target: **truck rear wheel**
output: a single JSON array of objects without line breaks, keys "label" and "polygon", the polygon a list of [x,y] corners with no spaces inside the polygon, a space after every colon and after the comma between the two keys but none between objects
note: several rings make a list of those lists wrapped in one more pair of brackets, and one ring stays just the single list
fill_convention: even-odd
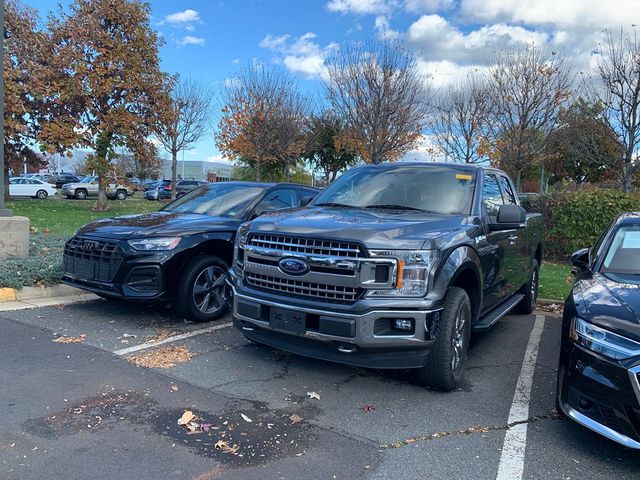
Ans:
[{"label": "truck rear wheel", "polygon": [[196,322],[202,322],[211,321],[219,318],[227,312],[225,276],[229,266],[221,258],[210,255],[202,255],[194,258],[187,263],[180,278],[175,304],[175,311],[183,317]]},{"label": "truck rear wheel", "polygon": [[456,388],[460,384],[467,359],[467,355],[470,339],[472,317],[470,300],[467,294],[463,289],[456,287],[450,287],[447,292],[444,308],[440,317],[436,342],[428,356],[425,366],[418,370],[418,379],[424,385],[445,391],[450,391]]},{"label": "truck rear wheel", "polygon": [[519,314],[531,314],[535,308],[537,301],[539,278],[539,266],[537,260],[534,259],[532,263],[530,276],[528,282],[524,285],[520,291],[524,296],[523,300],[515,307],[515,312]]}]

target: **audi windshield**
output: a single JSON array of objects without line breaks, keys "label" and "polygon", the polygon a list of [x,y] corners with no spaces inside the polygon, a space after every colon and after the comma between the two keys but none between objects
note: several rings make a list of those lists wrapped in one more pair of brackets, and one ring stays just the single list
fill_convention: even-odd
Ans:
[{"label": "audi windshield", "polygon": [[267,188],[262,186],[228,183],[220,183],[210,186],[203,186],[195,189],[166,206],[163,210],[176,213],[194,213],[214,216],[231,217],[236,218],[242,216],[258,196],[262,194]]}]

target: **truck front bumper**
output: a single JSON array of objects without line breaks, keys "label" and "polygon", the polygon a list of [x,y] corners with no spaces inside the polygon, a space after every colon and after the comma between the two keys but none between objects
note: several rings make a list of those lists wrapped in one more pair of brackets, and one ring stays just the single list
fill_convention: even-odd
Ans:
[{"label": "truck front bumper", "polygon": [[[304,306],[293,297],[273,297],[243,286],[241,280],[229,275],[228,283],[233,293],[232,308],[235,326],[250,340],[299,355],[362,367],[385,369],[423,368],[430,349],[434,345],[441,308],[394,308],[384,301],[379,309],[374,306],[363,311],[356,304],[350,305],[347,312],[344,305],[334,309],[329,303],[323,308]],[[292,329],[274,321],[274,315],[281,318],[293,313],[301,324]],[[394,329],[395,320],[409,320],[412,329],[406,331]],[[406,304],[405,299],[399,299],[398,305]]]}]

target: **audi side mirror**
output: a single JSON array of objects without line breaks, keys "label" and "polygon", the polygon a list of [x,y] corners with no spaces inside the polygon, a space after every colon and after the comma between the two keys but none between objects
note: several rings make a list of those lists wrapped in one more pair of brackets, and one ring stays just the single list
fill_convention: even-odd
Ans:
[{"label": "audi side mirror", "polygon": [[576,269],[585,270],[589,269],[589,248],[583,248],[576,251],[571,255],[571,263]]}]

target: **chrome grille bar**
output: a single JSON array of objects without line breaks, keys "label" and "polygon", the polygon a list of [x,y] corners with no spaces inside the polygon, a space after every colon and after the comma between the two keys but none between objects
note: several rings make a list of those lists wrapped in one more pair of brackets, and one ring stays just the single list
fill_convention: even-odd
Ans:
[{"label": "chrome grille bar", "polygon": [[359,244],[334,240],[328,240],[312,239],[301,237],[267,234],[252,234],[248,240],[247,245],[251,245],[284,252],[299,253],[309,255],[323,255],[345,257],[352,257],[361,258],[366,256],[365,251]]}]

